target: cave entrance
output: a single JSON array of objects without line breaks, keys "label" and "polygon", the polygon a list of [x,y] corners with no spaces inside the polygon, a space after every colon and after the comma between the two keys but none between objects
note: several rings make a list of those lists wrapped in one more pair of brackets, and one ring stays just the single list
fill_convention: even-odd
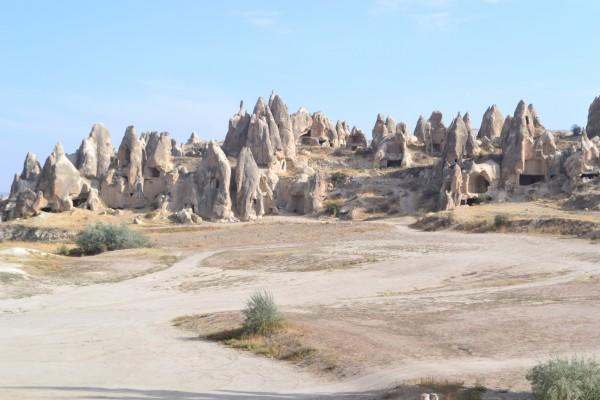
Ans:
[{"label": "cave entrance", "polygon": [[475,175],[470,177],[469,181],[468,190],[471,193],[475,193],[482,194],[487,192],[490,184],[483,176],[479,175]]},{"label": "cave entrance", "polygon": [[584,173],[580,175],[581,178],[585,178],[589,179],[598,178],[596,177],[600,176],[600,172],[593,172],[589,173]]},{"label": "cave entrance", "polygon": [[537,175],[521,174],[519,177],[519,185],[524,186],[531,185],[545,180],[545,176],[543,175]]},{"label": "cave entrance", "polygon": [[398,159],[396,160],[387,160],[386,166],[389,167],[401,167],[402,163],[402,159]]}]

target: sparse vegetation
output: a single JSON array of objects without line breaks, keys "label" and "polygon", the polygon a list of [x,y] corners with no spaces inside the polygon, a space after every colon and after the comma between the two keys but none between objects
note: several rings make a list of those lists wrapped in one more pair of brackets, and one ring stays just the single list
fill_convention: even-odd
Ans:
[{"label": "sparse vegetation", "polygon": [[349,176],[344,173],[339,171],[331,174],[330,179],[331,182],[335,185],[337,185],[345,183]]},{"label": "sparse vegetation", "polygon": [[76,243],[78,247],[78,251],[84,254],[89,255],[98,254],[106,251],[110,251],[124,249],[145,247],[149,245],[149,240],[143,235],[130,229],[124,225],[120,225],[97,223],[96,224],[87,226],[83,231],[79,233],[76,239]]},{"label": "sparse vegetation", "polygon": [[330,200],[326,202],[325,201],[325,205],[326,213],[334,217],[338,215],[343,205],[342,201],[338,200]]},{"label": "sparse vegetation", "polygon": [[537,365],[528,373],[527,378],[531,383],[533,393],[538,400],[595,400],[600,399],[600,365],[592,360],[575,358],[571,359],[556,359]]},{"label": "sparse vegetation", "polygon": [[572,131],[573,135],[581,135],[583,131],[583,128],[577,124],[573,124],[571,128],[571,133]]},{"label": "sparse vegetation", "polygon": [[63,244],[56,249],[56,254],[62,256],[70,256],[71,254],[71,250],[67,245]]},{"label": "sparse vegetation", "polygon": [[496,214],[494,218],[494,226],[497,228],[502,227],[508,225],[509,221],[509,217],[507,215],[501,214]]},{"label": "sparse vegetation", "polygon": [[254,293],[250,298],[243,312],[245,318],[243,326],[244,333],[265,336],[274,332],[282,326],[284,319],[277,306],[271,293],[265,290]]}]

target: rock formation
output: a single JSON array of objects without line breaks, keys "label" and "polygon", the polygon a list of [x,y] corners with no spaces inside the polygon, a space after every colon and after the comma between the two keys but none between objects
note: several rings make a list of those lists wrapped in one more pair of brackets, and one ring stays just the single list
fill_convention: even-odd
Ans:
[{"label": "rock formation", "polygon": [[136,133],[134,126],[128,126],[118,151],[117,158],[118,167],[124,171],[127,180],[126,184],[132,187],[139,183],[143,182],[143,170],[144,148],[142,143]]},{"label": "rock formation", "polygon": [[413,134],[419,142],[424,143],[425,143],[425,136],[426,126],[427,122],[424,116],[420,115],[418,120]]},{"label": "rock formation", "polygon": [[210,220],[228,220],[232,217],[231,210],[231,200],[229,191],[231,176],[231,168],[226,156],[217,143],[212,140],[208,146],[205,154],[194,177],[195,182],[198,189],[198,195],[195,212],[203,218]]},{"label": "rock formation", "polygon": [[353,127],[347,139],[346,147],[352,150],[358,150],[365,149],[369,146],[365,134],[359,129]]},{"label": "rock formation", "polygon": [[288,112],[288,108],[279,95],[274,94],[270,100],[269,105],[275,121],[277,125],[281,139],[281,143],[283,147],[285,157],[289,159],[294,159],[296,154],[296,142],[293,130],[292,121]]},{"label": "rock formation", "polygon": [[144,169],[144,177],[151,178],[157,178],[163,176],[174,168],[172,161],[172,142],[168,133],[164,132],[159,134],[156,132],[152,132],[147,135],[145,150]]},{"label": "rock formation", "polygon": [[234,157],[238,155],[240,150],[246,143],[249,126],[251,117],[245,110],[243,101],[241,100],[238,113],[230,118],[228,130],[223,145],[223,149],[225,153]]},{"label": "rock formation", "polygon": [[479,145],[477,142],[471,123],[470,115],[467,111],[463,117],[463,121],[467,132],[467,136],[465,146],[465,154],[467,158],[471,158],[479,155],[480,153]]},{"label": "rock formation", "polygon": [[442,153],[442,160],[451,165],[457,164],[462,165],[463,155],[465,154],[466,144],[470,135],[460,113],[459,113],[453,121],[448,129],[444,147]]},{"label": "rock formation", "polygon": [[292,129],[296,140],[296,144],[300,142],[300,138],[308,134],[312,126],[313,121],[311,116],[308,110],[304,107],[300,107],[298,111],[290,116],[292,123]]},{"label": "rock formation", "polygon": [[588,137],[592,138],[593,137],[600,136],[600,95],[594,99],[594,100],[590,106],[588,112],[588,117],[586,130]]},{"label": "rock formation", "polygon": [[426,126],[426,131],[429,130],[428,136],[429,147],[426,150],[431,154],[439,154],[443,150],[446,137],[446,128],[443,122],[443,114],[439,111],[433,111],[428,121],[430,128],[428,129]]},{"label": "rock formation", "polygon": [[72,209],[74,205],[72,200],[81,194],[83,186],[83,182],[79,172],[67,157],[61,144],[57,144],[52,153],[47,159],[43,168],[39,179],[38,190],[42,191],[49,207],[56,212],[68,211]]},{"label": "rock formation", "polygon": [[77,160],[76,165],[81,172],[83,176],[90,178],[103,178],[111,167],[111,163],[114,156],[114,149],[112,145],[110,133],[104,125],[100,124],[94,124],[88,137],[84,139],[76,155]]},{"label": "rock formation", "polygon": [[238,159],[235,174],[235,188],[236,186],[235,206],[239,219],[245,221],[255,219],[264,215],[264,207],[262,195],[260,188],[261,172],[253,158],[252,153],[246,146],[241,151]]},{"label": "rock formation", "polygon": [[[378,114],[375,124],[372,130],[372,138],[371,145],[374,150],[378,148],[383,139],[390,136],[395,132],[395,128],[390,132],[386,124],[386,120],[383,114]],[[389,116],[388,119],[389,122]]]},{"label": "rock formation", "polygon": [[485,137],[489,139],[500,137],[502,131],[503,123],[503,117],[501,111],[498,106],[494,104],[490,107],[487,108],[483,116],[479,131],[477,135],[477,139],[481,139]]}]

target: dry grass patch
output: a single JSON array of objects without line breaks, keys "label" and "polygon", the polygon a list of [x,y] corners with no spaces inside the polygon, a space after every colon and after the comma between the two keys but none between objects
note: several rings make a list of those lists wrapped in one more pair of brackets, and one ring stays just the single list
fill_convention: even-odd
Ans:
[{"label": "dry grass patch", "polygon": [[183,316],[173,320],[173,325],[181,329],[198,335],[203,339],[216,342],[236,350],[247,351],[256,355],[273,359],[284,361],[322,373],[336,373],[340,367],[315,348],[307,344],[305,338],[307,333],[302,325],[288,319],[282,323],[280,328],[267,335],[250,334],[243,328],[244,316],[241,312],[222,312],[220,313]]}]

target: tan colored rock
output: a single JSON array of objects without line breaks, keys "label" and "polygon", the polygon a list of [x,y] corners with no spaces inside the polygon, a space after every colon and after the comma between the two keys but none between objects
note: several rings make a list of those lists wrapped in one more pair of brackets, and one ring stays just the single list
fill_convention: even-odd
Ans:
[{"label": "tan colored rock", "polygon": [[109,131],[104,125],[98,123],[93,125],[89,136],[83,140],[79,149],[76,154],[76,165],[82,175],[88,178],[102,178],[109,170],[115,156],[115,151],[112,145],[111,137]]},{"label": "tan colored rock", "polygon": [[174,167],[172,157],[172,141],[169,134],[165,132],[160,133],[156,132],[152,132],[146,136],[145,159],[143,163],[144,167],[144,177],[149,179],[152,178],[158,178],[173,170]]},{"label": "tan colored rock", "polygon": [[353,127],[347,139],[346,147],[352,150],[359,150],[368,148],[368,143],[365,134],[359,129]]},{"label": "tan colored rock", "polygon": [[73,207],[73,199],[77,197],[81,194],[83,183],[79,172],[67,157],[61,144],[58,143],[46,161],[41,173],[39,182],[38,189],[42,191],[52,210],[57,212],[70,211]]},{"label": "tan colored rock", "polygon": [[34,153],[28,153],[25,159],[21,175],[15,174],[11,187],[9,198],[15,198],[22,191],[26,189],[35,190],[38,184],[40,173],[41,175],[41,167]]},{"label": "tan colored rock", "polygon": [[393,131],[391,132],[387,129],[386,121],[383,114],[379,113],[377,117],[375,124],[372,130],[372,136],[371,147],[376,151],[379,147],[384,138],[389,137],[393,135],[395,131],[395,126]]},{"label": "tan colored rock", "polygon": [[429,135],[430,148],[429,150],[430,154],[440,154],[443,149],[444,149],[445,145],[447,129],[443,122],[443,114],[439,111],[433,111],[428,121],[430,127],[428,137]]},{"label": "tan colored rock", "polygon": [[480,153],[479,145],[476,140],[475,132],[473,130],[470,115],[467,111],[463,117],[463,121],[466,127],[467,135],[465,146],[465,156],[469,158],[475,157],[479,155]]},{"label": "tan colored rock", "polygon": [[470,135],[460,113],[459,113],[453,121],[448,129],[444,148],[442,152],[442,159],[447,163],[451,165],[457,164],[462,165],[467,141]]},{"label": "tan colored rock", "polygon": [[309,134],[311,128],[313,123],[312,118],[308,110],[304,107],[300,107],[298,111],[290,116],[292,124],[292,128],[296,141],[296,143],[300,143],[302,136]]},{"label": "tan colored rock", "polygon": [[223,151],[227,154],[236,157],[241,149],[246,143],[251,116],[245,111],[243,100],[241,101],[238,113],[230,118],[228,130],[223,145]]},{"label": "tan colored rock", "polygon": [[287,106],[279,95],[273,93],[272,97],[269,102],[270,109],[279,132],[281,143],[285,157],[289,159],[294,159],[296,155],[296,139],[293,131],[292,120],[290,117]]},{"label": "tan colored rock", "polygon": [[335,128],[337,135],[339,147],[346,147],[348,139],[350,135],[350,130],[346,122],[347,121],[342,121],[338,120],[336,124]]},{"label": "tan colored rock", "polygon": [[256,163],[249,148],[243,147],[238,158],[235,174],[236,196],[236,208],[239,219],[243,221],[253,220],[264,215],[264,208],[262,194],[260,187],[261,172]]},{"label": "tan colored rock", "polygon": [[117,158],[118,167],[123,171],[127,180],[126,184],[132,187],[136,186],[138,184],[143,184],[143,170],[144,146],[136,134],[135,127],[128,126],[118,151]]},{"label": "tan colored rock", "polygon": [[504,121],[500,108],[495,104],[486,109],[485,113],[484,113],[479,131],[477,135],[478,140],[486,137],[492,139],[500,137]]},{"label": "tan colored rock", "polygon": [[425,143],[425,131],[427,122],[424,116],[420,115],[418,120],[413,134],[417,139],[420,143]]},{"label": "tan colored rock", "polygon": [[206,152],[195,174],[195,182],[198,189],[198,196],[196,213],[205,219],[212,220],[228,220],[232,217],[231,210],[231,200],[229,190],[231,175],[231,168],[226,156],[219,146],[217,142],[213,141],[208,144]]},{"label": "tan colored rock", "polygon": [[84,207],[91,211],[96,212],[103,211],[105,207],[99,195],[99,191],[92,187],[87,195],[87,198],[85,202]]}]

